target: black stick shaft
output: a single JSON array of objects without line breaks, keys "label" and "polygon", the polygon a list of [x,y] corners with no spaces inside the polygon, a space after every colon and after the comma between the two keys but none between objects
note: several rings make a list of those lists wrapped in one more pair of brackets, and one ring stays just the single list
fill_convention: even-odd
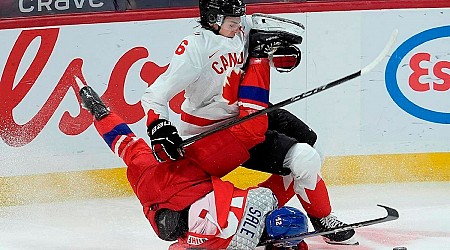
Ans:
[{"label": "black stick shaft", "polygon": [[254,118],[261,115],[265,114],[305,98],[316,94],[325,90],[336,86],[353,79],[361,76],[361,69],[359,71],[341,78],[332,82],[326,84],[303,93],[280,102],[268,108],[260,110],[247,116],[227,122],[215,128],[196,135],[189,138],[183,141],[180,146],[184,147],[194,142],[207,136],[222,130],[244,122]]}]

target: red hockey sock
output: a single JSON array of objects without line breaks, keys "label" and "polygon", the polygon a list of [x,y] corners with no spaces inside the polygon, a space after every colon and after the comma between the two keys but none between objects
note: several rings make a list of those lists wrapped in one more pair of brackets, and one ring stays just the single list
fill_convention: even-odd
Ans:
[{"label": "red hockey sock", "polygon": [[[304,200],[301,196],[297,194],[299,200],[308,215],[317,218],[322,218],[328,216],[331,212],[331,207],[327,189],[325,183],[319,175],[315,190],[305,189],[305,192],[310,202]],[[271,189],[278,201],[279,207],[284,206],[295,194],[293,187],[293,183],[292,178],[275,175],[271,175],[267,180],[259,184],[258,186],[265,187]]]},{"label": "red hockey sock", "polygon": [[273,174],[265,181],[259,184],[258,186],[263,187],[265,187],[271,189],[278,201],[278,206],[280,207],[285,205],[295,194],[293,187],[293,179],[289,176],[284,177],[282,176]]},{"label": "red hockey sock", "polygon": [[301,196],[297,194],[297,196],[303,207],[307,213],[309,215],[316,218],[322,218],[328,216],[331,212],[331,207],[327,189],[325,183],[322,178],[318,175],[318,181],[314,190],[310,190],[305,188],[305,192],[309,201],[305,201]]}]

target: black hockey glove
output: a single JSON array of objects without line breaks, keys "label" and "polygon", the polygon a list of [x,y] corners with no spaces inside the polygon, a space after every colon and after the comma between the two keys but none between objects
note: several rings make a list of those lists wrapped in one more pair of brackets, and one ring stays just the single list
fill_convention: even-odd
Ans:
[{"label": "black hockey glove", "polygon": [[168,160],[176,160],[184,156],[184,151],[180,144],[182,143],[182,139],[179,135],[177,131],[176,127],[171,124],[170,121],[163,119],[158,119],[150,124],[147,130],[147,133],[150,138],[152,151],[156,159],[160,162],[164,162]]}]

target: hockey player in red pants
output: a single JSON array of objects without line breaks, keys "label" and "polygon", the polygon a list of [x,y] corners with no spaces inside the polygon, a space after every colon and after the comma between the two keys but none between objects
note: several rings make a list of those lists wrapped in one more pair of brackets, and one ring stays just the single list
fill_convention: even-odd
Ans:
[{"label": "hockey player in red pants", "polygon": [[[298,234],[307,231],[306,217],[299,211],[294,208],[277,208],[277,201],[270,189],[259,187],[242,190],[234,187],[231,183],[222,181],[216,177],[212,177],[199,166],[188,158],[160,163],[156,159],[152,151],[142,138],[137,138],[128,126],[121,118],[109,110],[92,88],[85,86],[80,89],[81,104],[95,117],[94,124],[97,130],[110,149],[127,164],[127,178],[133,190],[143,207],[143,211],[157,235],[162,239],[168,241],[177,241],[169,249],[237,249],[248,250],[255,249],[261,238],[275,238]],[[234,140],[230,133],[224,130],[203,140],[221,147],[221,152],[229,157],[232,162],[240,157],[233,159],[234,150],[224,145]],[[298,249],[307,250],[307,244],[303,241],[293,243],[298,245]],[[190,153],[188,148],[186,154]]]},{"label": "hockey player in red pants", "polygon": [[[287,111],[281,109],[234,126],[221,132],[232,138],[224,147],[232,147],[241,157],[229,157],[236,160],[234,166],[227,156],[222,156],[222,150],[213,143],[200,140],[184,149],[179,146],[182,141],[181,136],[191,136],[219,126],[228,119],[239,118],[268,107],[269,103],[270,73],[270,64],[273,60],[274,55],[286,55],[294,60],[292,67],[297,66],[300,59],[300,52],[295,45],[301,42],[302,38],[295,24],[268,16],[245,16],[245,4],[240,0],[200,0],[200,31],[184,38],[176,50],[168,68],[146,91],[142,98],[141,102],[147,115],[148,134],[157,159],[162,162],[189,158],[212,176],[222,177],[240,165],[244,167],[274,174],[266,181],[258,186],[271,188],[282,207],[292,196],[297,196],[316,230],[323,230],[345,224],[331,214],[331,207],[325,182],[320,175],[321,159],[314,147],[317,136],[307,125]],[[176,128],[169,120],[168,101],[184,89],[186,98],[181,107],[181,122]],[[334,244],[357,244],[354,229],[323,236],[326,242]]]}]

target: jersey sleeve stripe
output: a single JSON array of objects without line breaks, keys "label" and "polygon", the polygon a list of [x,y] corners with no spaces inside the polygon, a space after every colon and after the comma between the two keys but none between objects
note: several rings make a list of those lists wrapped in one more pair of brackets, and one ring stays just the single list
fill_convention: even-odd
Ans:
[{"label": "jersey sleeve stripe", "polygon": [[106,133],[102,136],[105,141],[112,150],[113,148],[113,142],[117,139],[115,138],[121,135],[128,135],[133,134],[134,137],[134,135],[130,128],[124,123],[121,123],[116,126],[110,131]]},{"label": "jersey sleeve stripe", "polygon": [[263,103],[268,104],[269,100],[269,91],[265,89],[259,87],[249,86],[240,86],[239,91],[239,99],[248,99]]}]

